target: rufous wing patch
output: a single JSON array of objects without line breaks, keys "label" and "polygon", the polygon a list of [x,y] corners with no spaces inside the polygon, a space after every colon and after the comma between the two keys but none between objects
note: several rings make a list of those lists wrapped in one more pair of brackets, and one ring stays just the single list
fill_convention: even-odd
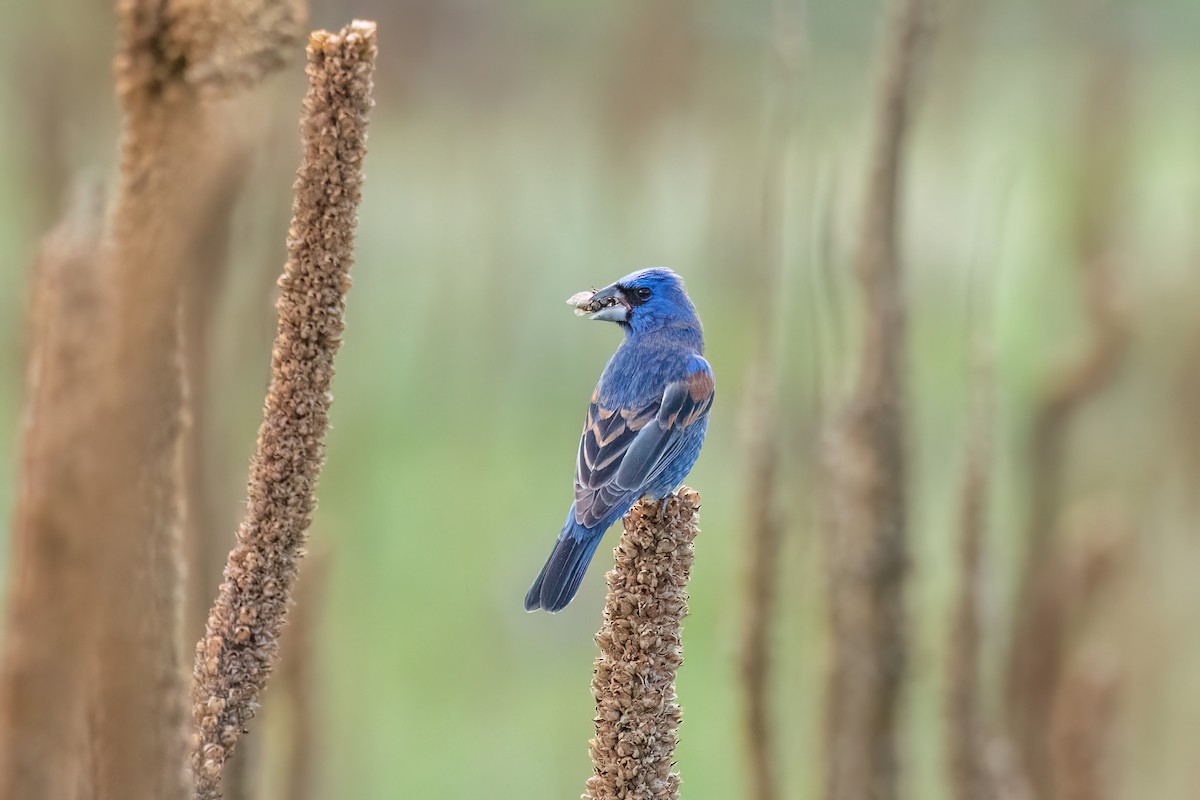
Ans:
[{"label": "rufous wing patch", "polygon": [[692,373],[686,379],[690,398],[693,403],[699,405],[713,394],[715,387],[714,377],[707,371],[700,370]]}]

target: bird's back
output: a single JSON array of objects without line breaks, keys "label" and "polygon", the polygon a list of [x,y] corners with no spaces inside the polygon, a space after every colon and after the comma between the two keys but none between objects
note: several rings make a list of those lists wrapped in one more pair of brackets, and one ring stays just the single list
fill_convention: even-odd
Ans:
[{"label": "bird's back", "polygon": [[603,370],[597,388],[600,406],[620,408],[638,407],[659,399],[668,384],[686,377],[692,357],[703,353],[703,340],[691,331],[664,331],[646,335],[627,337],[618,348]]}]

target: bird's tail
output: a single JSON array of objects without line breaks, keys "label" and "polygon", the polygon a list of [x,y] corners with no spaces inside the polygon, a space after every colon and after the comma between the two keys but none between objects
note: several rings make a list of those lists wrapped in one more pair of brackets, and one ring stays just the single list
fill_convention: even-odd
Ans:
[{"label": "bird's tail", "polygon": [[550,612],[557,612],[566,606],[576,594],[592,558],[603,535],[603,531],[592,531],[576,524],[573,519],[569,519],[546,563],[526,595],[525,610],[534,611],[540,608]]}]

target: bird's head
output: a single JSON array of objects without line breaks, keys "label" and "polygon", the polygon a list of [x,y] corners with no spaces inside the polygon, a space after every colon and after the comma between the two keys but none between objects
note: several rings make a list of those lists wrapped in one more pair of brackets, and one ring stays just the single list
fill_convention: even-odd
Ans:
[{"label": "bird's head", "polygon": [[686,292],[682,279],[669,268],[656,267],[637,271],[602,289],[592,292],[581,292],[566,301],[576,308],[576,314],[592,319],[618,323],[627,333],[640,334],[666,328],[694,328],[698,333],[700,325],[695,309]]}]

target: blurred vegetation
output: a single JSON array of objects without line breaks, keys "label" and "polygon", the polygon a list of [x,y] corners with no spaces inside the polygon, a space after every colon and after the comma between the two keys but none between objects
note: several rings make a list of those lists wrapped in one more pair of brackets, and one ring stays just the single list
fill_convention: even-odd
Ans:
[{"label": "blurred vegetation", "polygon": [[[742,622],[743,403],[764,259],[761,226],[764,169],[781,160],[786,343],[781,401],[782,490],[791,510],[783,555],[774,704],[787,797],[816,797],[820,784],[826,625],[815,464],[822,414],[847,386],[855,310],[847,269],[860,195],[877,4],[808,3],[805,47],[795,86],[778,87],[769,63],[776,18],[770,6],[669,0],[566,6],[533,0],[496,6],[475,0],[339,3],[314,3],[311,27],[331,26],[352,15],[379,20],[380,59],[358,244],[313,546],[330,558],[316,641],[322,797],[569,797],[583,790],[593,709],[588,685],[602,603],[604,547],[575,602],[558,616],[524,614],[520,601],[561,524],[585,400],[619,334],[610,327],[579,323],[562,300],[645,265],[668,264],[683,274],[704,321],[718,389],[706,450],[689,480],[705,497],[679,687],[684,719],[677,759],[689,800],[737,798],[744,785],[735,652]],[[1195,632],[1197,534],[1200,256],[1200,108],[1195,95],[1200,7],[1189,1],[1062,3],[946,4],[915,119],[904,197],[902,242],[911,304],[911,652],[901,762],[907,797],[943,798],[943,633],[955,587],[957,500],[968,411],[968,286],[978,281],[994,314],[997,461],[990,518],[983,638],[988,713],[995,717],[1025,525],[1025,450],[1030,414],[1044,381],[1085,343],[1072,220],[1082,202],[1078,171],[1086,92],[1100,43],[1116,42],[1127,55],[1128,86],[1117,205],[1105,233],[1133,339],[1117,381],[1084,410],[1071,437],[1064,509],[1100,509],[1129,543],[1124,587],[1104,633],[1125,677],[1112,796],[1191,799],[1200,793],[1191,728],[1200,711],[1200,643]],[[0,525],[10,520],[21,392],[28,268],[74,174],[108,172],[117,124],[111,88],[112,16],[106,2],[26,4],[5,0],[0,95]],[[249,187],[237,211],[230,273],[213,348],[214,461],[223,536],[232,541],[267,372],[274,278],[282,265],[302,75],[297,67],[239,106],[237,134],[254,143]],[[267,695],[261,781],[277,788],[287,723]],[[781,159],[768,152],[769,102],[782,102],[790,122]]]}]

